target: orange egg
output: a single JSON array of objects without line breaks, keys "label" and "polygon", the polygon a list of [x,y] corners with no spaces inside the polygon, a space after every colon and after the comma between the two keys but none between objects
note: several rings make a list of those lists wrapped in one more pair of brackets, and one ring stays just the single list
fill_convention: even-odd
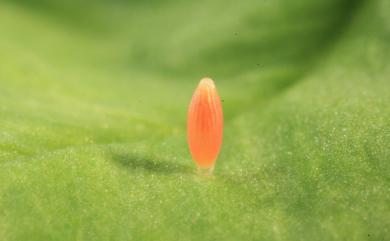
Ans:
[{"label": "orange egg", "polygon": [[223,115],[221,102],[215,85],[213,80],[209,78],[203,78],[200,82],[193,95],[189,106],[187,127],[189,148],[193,159],[200,169],[206,169],[212,172],[222,144],[223,128]]}]

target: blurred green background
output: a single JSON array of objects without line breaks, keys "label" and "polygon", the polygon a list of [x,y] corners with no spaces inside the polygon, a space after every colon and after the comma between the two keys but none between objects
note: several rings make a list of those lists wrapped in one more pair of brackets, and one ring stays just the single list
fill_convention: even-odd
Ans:
[{"label": "blurred green background", "polygon": [[[138,0],[134,1],[116,0],[77,1],[73,0],[2,0],[0,4],[0,240],[318,240],[390,240],[390,2],[386,0],[351,1],[347,0],[249,0],[245,1],[219,0],[179,1]],[[225,119],[224,143],[213,179],[196,176],[186,143],[186,112],[192,94],[199,80],[206,75],[215,80],[224,105]]]}]

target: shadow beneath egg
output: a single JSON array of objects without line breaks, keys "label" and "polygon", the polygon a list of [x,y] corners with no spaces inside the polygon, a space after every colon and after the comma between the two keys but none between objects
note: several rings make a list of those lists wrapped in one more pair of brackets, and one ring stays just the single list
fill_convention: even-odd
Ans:
[{"label": "shadow beneath egg", "polygon": [[133,153],[126,153],[110,152],[111,158],[116,164],[123,168],[127,168],[131,171],[139,171],[151,173],[156,173],[168,175],[173,174],[187,174],[191,173],[191,167],[182,164],[165,161],[161,160],[157,160],[150,158],[137,155]]}]

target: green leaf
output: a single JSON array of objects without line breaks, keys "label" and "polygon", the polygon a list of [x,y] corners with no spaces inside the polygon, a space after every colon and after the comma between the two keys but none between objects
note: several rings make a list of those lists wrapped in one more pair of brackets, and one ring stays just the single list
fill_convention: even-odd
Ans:
[{"label": "green leaf", "polygon": [[[114,1],[17,0],[0,2],[0,240],[370,240],[390,240],[390,229],[390,5],[387,0],[358,1],[340,0],[214,1]],[[186,143],[186,112],[192,93],[200,78],[210,75],[215,81],[223,101],[225,116],[224,142],[213,179],[197,176]]]}]

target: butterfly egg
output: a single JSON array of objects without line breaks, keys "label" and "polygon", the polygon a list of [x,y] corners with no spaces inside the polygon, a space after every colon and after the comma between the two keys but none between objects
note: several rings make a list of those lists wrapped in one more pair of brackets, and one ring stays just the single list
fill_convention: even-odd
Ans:
[{"label": "butterfly egg", "polygon": [[188,115],[187,130],[189,147],[192,158],[200,169],[205,169],[212,173],[215,163],[221,148],[223,132],[223,115],[221,101],[214,82],[211,78],[202,78],[193,95],[189,106]]}]

